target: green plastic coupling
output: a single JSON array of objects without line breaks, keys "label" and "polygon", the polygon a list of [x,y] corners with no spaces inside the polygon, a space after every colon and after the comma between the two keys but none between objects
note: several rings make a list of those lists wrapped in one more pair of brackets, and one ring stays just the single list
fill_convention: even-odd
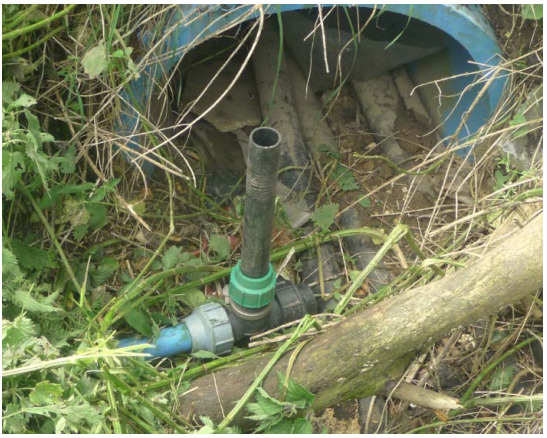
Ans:
[{"label": "green plastic coupling", "polygon": [[269,270],[265,276],[258,278],[253,278],[246,276],[241,270],[239,261],[231,273],[229,288],[229,294],[232,301],[244,308],[258,309],[266,306],[271,303],[275,296],[276,276],[273,266],[269,263]]}]

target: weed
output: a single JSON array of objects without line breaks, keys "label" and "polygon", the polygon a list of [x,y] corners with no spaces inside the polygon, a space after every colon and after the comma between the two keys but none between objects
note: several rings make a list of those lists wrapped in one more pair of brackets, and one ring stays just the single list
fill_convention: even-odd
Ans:
[{"label": "weed", "polygon": [[338,204],[327,204],[317,209],[312,215],[312,219],[316,226],[320,227],[324,232],[328,231],[331,226],[335,221],[336,213],[338,212],[339,208]]},{"label": "weed", "polygon": [[316,397],[302,386],[296,383],[291,379],[286,379],[285,375],[279,373],[279,392],[285,395],[281,401],[272,397],[262,388],[258,388],[258,392],[256,396],[256,403],[249,403],[246,409],[252,414],[246,418],[257,421],[258,425],[255,432],[272,433],[303,434],[308,434],[312,433],[312,426],[308,416],[311,414],[311,407]]}]

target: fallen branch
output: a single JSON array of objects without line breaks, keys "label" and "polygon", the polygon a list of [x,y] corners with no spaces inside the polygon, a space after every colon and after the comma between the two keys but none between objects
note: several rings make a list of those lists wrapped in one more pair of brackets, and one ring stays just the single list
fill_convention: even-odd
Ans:
[{"label": "fallen branch", "polygon": [[459,400],[452,397],[405,382],[398,383],[396,382],[388,382],[383,390],[381,391],[382,395],[389,396],[396,398],[425,407],[440,410],[455,409],[464,408],[459,404]]},{"label": "fallen branch", "polygon": [[[314,408],[318,410],[348,399],[365,397],[382,391],[387,382],[397,378],[420,349],[438,340],[453,328],[467,325],[496,312],[502,307],[517,302],[542,286],[542,213],[527,225],[472,265],[440,280],[405,292],[345,319],[325,333],[308,342],[296,357],[290,377],[316,394]],[[215,373],[218,397],[213,378],[209,375],[194,380],[192,385],[196,390],[180,399],[180,409],[183,414],[193,413],[207,416],[217,421],[222,421],[222,404],[224,411],[230,411],[271,359],[270,354]],[[273,396],[280,396],[277,381],[277,371],[286,372],[290,355],[285,355],[276,364],[263,382],[264,389]],[[242,410],[233,422],[245,427],[245,410]]]}]

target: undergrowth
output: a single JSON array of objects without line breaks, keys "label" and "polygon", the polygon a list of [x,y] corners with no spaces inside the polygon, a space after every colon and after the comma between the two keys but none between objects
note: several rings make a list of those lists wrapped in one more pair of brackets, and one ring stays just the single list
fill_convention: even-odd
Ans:
[{"label": "undergrowth", "polygon": [[[228,420],[219,425],[204,417],[199,425],[178,413],[179,398],[191,389],[190,380],[273,349],[278,339],[220,358],[205,352],[150,363],[144,359],[139,347],[116,349],[117,338],[136,332],[150,337],[207,301],[225,302],[222,288],[239,253],[242,211],[238,196],[232,210],[206,193],[206,179],[194,154],[170,134],[173,127],[189,129],[191,121],[165,128],[152,116],[163,111],[133,95],[128,84],[151,72],[147,68],[156,64],[155,53],[144,49],[137,36],[142,30],[159,29],[169,20],[176,6],[142,5],[3,5],[2,64],[2,391],[3,433],[136,433],[239,432]],[[337,241],[348,234],[365,233],[384,246],[379,254],[393,266],[402,260],[385,254],[401,245],[412,262],[375,295],[360,296],[365,273],[355,270],[350,256],[344,258],[345,273],[337,281],[335,314],[349,315],[398,292],[429,282],[468,263],[514,207],[537,203],[542,194],[541,162],[528,170],[517,170],[508,156],[497,153],[497,131],[509,126],[516,137],[540,128],[524,119],[526,93],[541,74],[533,55],[543,48],[535,35],[534,44],[503,65],[512,77],[512,90],[522,98],[509,103],[483,134],[486,151],[467,176],[478,203],[468,208],[440,202],[443,209],[458,209],[459,218],[448,224],[433,210],[427,230],[396,227],[394,232],[372,229],[335,231],[335,220],[342,209],[337,200],[340,194],[364,190],[357,202],[366,210],[382,203],[366,190],[355,160],[331,152],[324,167],[319,204],[311,217],[317,232],[306,238],[287,227],[285,211],[278,207],[272,261],[279,261],[328,240]],[[543,307],[539,293],[522,308],[491,317],[481,329],[488,333],[486,344],[477,346],[473,328],[460,333],[459,346],[469,360],[464,383],[454,392],[465,395],[467,413],[438,414],[422,413],[418,421],[394,424],[394,431],[476,432],[475,422],[488,431],[520,431],[537,422],[538,400],[523,414],[506,414],[519,400],[508,398],[492,408],[469,388],[500,395],[511,392],[527,374],[529,386],[538,387],[540,373],[527,351],[520,335],[537,336],[539,324],[529,318]],[[284,375],[279,378],[284,400],[275,400],[256,383],[256,402],[241,404],[247,415],[258,421],[257,432],[282,433],[310,433],[314,395]],[[140,135],[117,131],[120,108],[136,110],[143,131]],[[535,7],[509,13],[515,22],[508,35],[540,12]],[[150,182],[136,165],[152,162],[163,171]],[[293,329],[286,330],[278,355],[298,341]],[[398,420],[407,407],[390,400],[389,413]],[[496,360],[507,350],[519,357],[519,362],[503,363]],[[236,38],[254,38],[258,32],[252,25]],[[237,27],[241,22],[233,18],[222,30]],[[474,345],[470,350],[462,345],[461,336]],[[431,346],[431,357],[438,357],[439,346]],[[289,271],[298,274],[298,261]]]}]

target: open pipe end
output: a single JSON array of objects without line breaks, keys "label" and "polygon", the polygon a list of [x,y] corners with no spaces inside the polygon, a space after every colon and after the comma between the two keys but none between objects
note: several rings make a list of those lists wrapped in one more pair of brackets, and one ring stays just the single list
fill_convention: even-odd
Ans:
[{"label": "open pipe end", "polygon": [[245,212],[243,224],[243,241],[241,259],[241,271],[247,277],[255,279],[261,279],[266,277],[269,270],[270,252],[274,218],[278,167],[281,153],[281,135],[276,129],[269,127],[260,127],[253,130],[250,136],[247,163],[245,206]]},{"label": "open pipe end", "polygon": [[251,142],[256,146],[264,148],[271,148],[275,147],[279,145],[281,140],[281,136],[279,132],[273,128],[267,127],[260,127],[253,130],[250,137]]}]

